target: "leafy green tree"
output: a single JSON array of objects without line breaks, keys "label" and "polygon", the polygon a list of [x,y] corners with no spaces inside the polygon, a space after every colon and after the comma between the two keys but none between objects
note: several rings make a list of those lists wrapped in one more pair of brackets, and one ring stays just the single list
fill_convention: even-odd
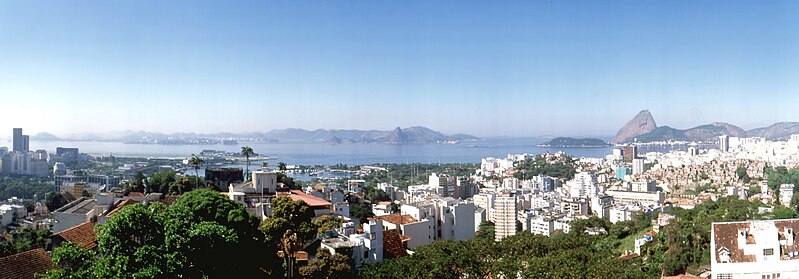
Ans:
[{"label": "leafy green tree", "polygon": [[[56,277],[103,278],[204,278],[219,278],[233,275],[247,277],[262,277],[268,274],[270,263],[276,262],[276,250],[265,243],[263,235],[257,228],[258,220],[246,212],[242,205],[208,189],[199,189],[184,194],[170,207],[157,203],[128,205],[98,228],[97,261],[82,261],[90,264],[79,266],[65,266],[62,261],[55,259],[61,267],[48,273]],[[263,255],[263,257],[237,257],[243,255]],[[84,255],[73,250],[70,254]]]},{"label": "leafy green tree", "polygon": [[736,170],[736,174],[739,180],[743,181],[745,183],[749,183],[750,181],[751,180],[749,175],[748,174],[746,167],[742,166],[739,166]]},{"label": "leafy green tree", "polygon": [[795,218],[798,216],[796,210],[779,205],[778,205],[774,207],[773,211],[774,219],[790,219]]},{"label": "leafy green tree", "polygon": [[277,167],[279,171],[284,172],[287,170],[287,166],[285,162],[279,162],[277,166]]},{"label": "leafy green tree", "polygon": [[145,190],[144,181],[146,177],[141,171],[137,172],[134,178],[134,181],[132,181],[130,186],[129,187],[130,190],[136,192],[142,192]]},{"label": "leafy green tree", "polygon": [[249,170],[250,162],[249,158],[255,154],[253,148],[248,146],[245,146],[241,147],[241,155],[245,156],[246,160],[246,166],[245,181],[247,181],[250,179],[250,175]]},{"label": "leafy green tree", "polygon": [[300,267],[299,272],[302,278],[316,279],[329,278],[354,278],[354,275],[350,257],[347,256],[341,253],[333,254],[324,249],[318,249],[315,259],[310,260],[306,266]]},{"label": "leafy green tree", "polygon": [[45,178],[23,176],[19,177],[5,176],[0,176],[0,200],[4,200],[12,197],[16,197],[24,199],[34,199],[35,196],[38,199],[44,198],[47,193],[53,191],[55,187],[52,180]]},{"label": "leafy green tree", "polygon": [[476,238],[484,239],[493,241],[495,238],[495,224],[489,221],[482,221],[479,226],[475,236],[476,236]]},{"label": "leafy green tree", "polygon": [[297,234],[301,242],[305,243],[315,238],[317,234],[317,229],[311,221],[315,216],[314,211],[302,200],[295,201],[287,197],[278,197],[271,200],[272,208],[272,217],[261,223],[260,228],[264,233],[268,241],[276,241],[280,239],[286,231],[290,229]]},{"label": "leafy green tree", "polygon": [[45,199],[45,204],[48,208],[49,211],[53,211],[66,205],[69,201],[62,193],[58,192],[51,192],[46,194]]},{"label": "leafy green tree", "polygon": [[576,172],[573,158],[566,156],[551,162],[542,154],[534,158],[525,160],[517,163],[515,167],[517,171],[514,175],[516,178],[525,179],[533,176],[542,175],[565,179],[567,180],[573,178]]},{"label": "leafy green tree", "polygon": [[54,279],[59,278],[93,278],[97,277],[92,274],[94,262],[96,261],[96,255],[95,251],[82,248],[70,242],[64,242],[62,245],[54,249],[52,255],[52,261],[57,268],[53,269],[42,275],[38,278]]}]

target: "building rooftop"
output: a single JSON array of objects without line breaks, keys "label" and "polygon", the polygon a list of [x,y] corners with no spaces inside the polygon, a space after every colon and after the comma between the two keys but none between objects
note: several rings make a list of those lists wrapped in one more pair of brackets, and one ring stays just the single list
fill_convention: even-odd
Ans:
[{"label": "building rooftop", "polygon": [[799,229],[799,219],[788,219],[784,220],[761,220],[738,222],[712,223],[713,240],[713,252],[717,263],[757,262],[762,256],[763,248],[778,247],[778,251],[772,251],[773,255],[779,257],[780,260],[799,260],[799,242],[796,236]]},{"label": "building rooftop", "polygon": [[124,207],[128,205],[135,204],[139,203],[138,202],[134,200],[130,199],[126,199],[119,202],[117,204],[114,209],[113,209],[106,214],[106,216],[110,217],[114,215],[118,212]]},{"label": "building rooftop", "polygon": [[408,255],[404,245],[403,244],[400,234],[393,230],[383,231],[383,246],[384,254],[393,256],[395,258],[406,256]]},{"label": "building rooftop", "polygon": [[96,206],[96,199],[81,198],[62,207],[54,211],[57,212],[77,214],[81,214],[85,215],[90,211]]},{"label": "building rooftop", "polygon": [[410,215],[406,214],[405,215],[395,214],[391,214],[387,215],[379,216],[373,219],[382,220],[385,222],[399,225],[400,224],[409,224],[417,222],[417,220]]},{"label": "building rooftop", "polygon": [[323,199],[310,195],[306,194],[299,190],[292,190],[291,192],[281,196],[286,196],[290,197],[293,201],[303,201],[311,207],[323,207],[327,206],[330,207],[331,203]]},{"label": "building rooftop", "polygon": [[97,236],[95,230],[95,222],[86,222],[65,230],[54,235],[62,238],[67,241],[71,242],[83,248],[88,249],[94,249],[97,245]]},{"label": "building rooftop", "polygon": [[336,237],[332,238],[323,239],[322,244],[326,245],[335,249],[343,247],[351,247],[356,246],[359,244],[345,237]]},{"label": "building rooftop", "polygon": [[52,267],[51,257],[47,254],[45,250],[40,248],[30,250],[0,258],[0,279],[9,279],[34,278],[35,273],[43,273]]}]

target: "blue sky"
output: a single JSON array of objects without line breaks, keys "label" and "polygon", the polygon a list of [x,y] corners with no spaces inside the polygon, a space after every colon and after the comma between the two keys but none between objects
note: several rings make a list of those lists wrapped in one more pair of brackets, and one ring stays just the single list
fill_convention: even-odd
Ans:
[{"label": "blue sky", "polygon": [[468,133],[480,136],[534,136],[540,135],[611,136],[641,109],[650,109],[659,125],[686,128],[719,120],[750,128],[782,121],[799,121],[799,16],[799,1],[500,1],[230,1],[0,1],[0,134],[10,134],[12,126],[24,127],[27,133],[46,131],[61,135],[131,129],[164,132],[266,131],[277,128],[385,129],[421,125],[448,133]]}]

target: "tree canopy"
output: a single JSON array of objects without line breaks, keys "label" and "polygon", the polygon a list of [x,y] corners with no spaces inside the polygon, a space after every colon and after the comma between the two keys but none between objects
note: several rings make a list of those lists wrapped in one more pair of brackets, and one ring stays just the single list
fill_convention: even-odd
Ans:
[{"label": "tree canopy", "polygon": [[[268,248],[262,233],[257,229],[258,220],[246,212],[242,205],[208,189],[198,189],[182,195],[173,205],[168,207],[159,203],[128,205],[102,225],[98,226],[98,246],[96,252],[67,245],[54,250],[54,261],[61,267],[47,273],[46,278],[58,278],[69,276],[80,278],[127,278],[134,277],[147,278],[162,277],[177,278],[224,277],[234,275],[246,277],[266,276],[269,269],[265,260],[268,256]],[[89,256],[97,259],[77,264],[72,260]],[[265,255],[258,258],[250,255]]]}]

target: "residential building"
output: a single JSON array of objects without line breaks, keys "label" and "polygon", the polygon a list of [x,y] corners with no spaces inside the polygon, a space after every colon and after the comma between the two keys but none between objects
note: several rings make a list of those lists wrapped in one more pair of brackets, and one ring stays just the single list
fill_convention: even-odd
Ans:
[{"label": "residential building", "polygon": [[514,192],[505,192],[497,195],[494,205],[492,215],[494,219],[495,227],[495,240],[499,241],[506,237],[511,236],[516,234],[516,220],[517,222],[516,197]]},{"label": "residential building", "polygon": [[12,204],[2,204],[0,207],[0,228],[4,228],[9,225],[13,223],[17,222],[18,219],[22,219],[27,215],[27,211],[24,206],[20,205]]},{"label": "residential building", "polygon": [[495,197],[495,193],[481,193],[473,196],[473,202],[476,207],[479,207],[487,210],[486,215],[486,219],[493,222],[493,217],[490,210],[494,208]]},{"label": "residential building", "polygon": [[52,212],[55,222],[53,226],[53,232],[58,233],[65,230],[86,222],[90,221],[92,217],[98,216],[105,211],[106,205],[102,204],[98,204],[96,199],[82,197]]},{"label": "residential building", "polygon": [[588,198],[597,196],[599,192],[599,189],[597,185],[597,180],[596,176],[592,173],[586,172],[577,173],[573,179],[566,182],[566,187],[569,192],[569,196],[573,198],[579,198],[583,197]]},{"label": "residential building", "polygon": [[363,226],[363,233],[359,234],[351,234],[347,236],[340,236],[332,238],[326,238],[322,240],[320,247],[329,251],[331,254],[344,253],[349,256],[355,269],[360,269],[364,263],[371,263],[383,261],[383,225],[381,220],[372,219]]},{"label": "residential building", "polygon": [[728,152],[730,143],[729,136],[725,135],[721,135],[720,137],[719,135],[719,150],[722,152]]},{"label": "residential building", "polygon": [[624,163],[625,162],[631,163],[634,159],[638,158],[638,154],[637,153],[638,151],[637,146],[633,145],[628,145],[623,147],[622,155]]},{"label": "residential building", "polygon": [[474,213],[475,207],[473,203],[469,201],[462,201],[449,197],[429,197],[428,199],[411,204],[405,204],[401,205],[401,213],[410,215],[419,220],[430,219],[434,225],[432,226],[434,233],[433,240],[464,240],[474,238],[474,229],[475,223]]},{"label": "residential building", "polygon": [[791,200],[794,194],[794,189],[795,185],[793,184],[782,184],[779,188],[779,202],[784,206],[789,207],[791,202]]},{"label": "residential building", "polygon": [[754,220],[750,221],[713,223],[711,230],[711,266],[713,279],[750,278],[799,278],[799,242],[796,238],[799,227],[799,219],[786,219],[784,220]]},{"label": "residential building", "polygon": [[639,192],[629,191],[607,190],[606,195],[612,196],[616,204],[626,204],[647,203],[662,204],[665,199],[664,193],[660,191],[654,192]]},{"label": "residential building", "polygon": [[30,250],[3,257],[0,257],[0,278],[37,278],[36,274],[42,274],[54,267],[50,255],[42,248],[36,248]]},{"label": "residential building", "polygon": [[655,192],[656,190],[656,186],[655,181],[651,180],[642,180],[640,181],[636,181],[630,182],[631,190],[631,191],[636,192]]},{"label": "residential building", "polygon": [[230,184],[238,183],[242,183],[244,180],[243,170],[240,168],[206,168],[204,177],[207,184],[215,187],[221,191],[228,191]]},{"label": "residential building", "polygon": [[645,170],[644,169],[645,165],[644,164],[644,159],[640,159],[636,158],[637,159],[633,159],[632,166],[633,164],[632,173],[634,175],[636,175],[643,174]]}]

